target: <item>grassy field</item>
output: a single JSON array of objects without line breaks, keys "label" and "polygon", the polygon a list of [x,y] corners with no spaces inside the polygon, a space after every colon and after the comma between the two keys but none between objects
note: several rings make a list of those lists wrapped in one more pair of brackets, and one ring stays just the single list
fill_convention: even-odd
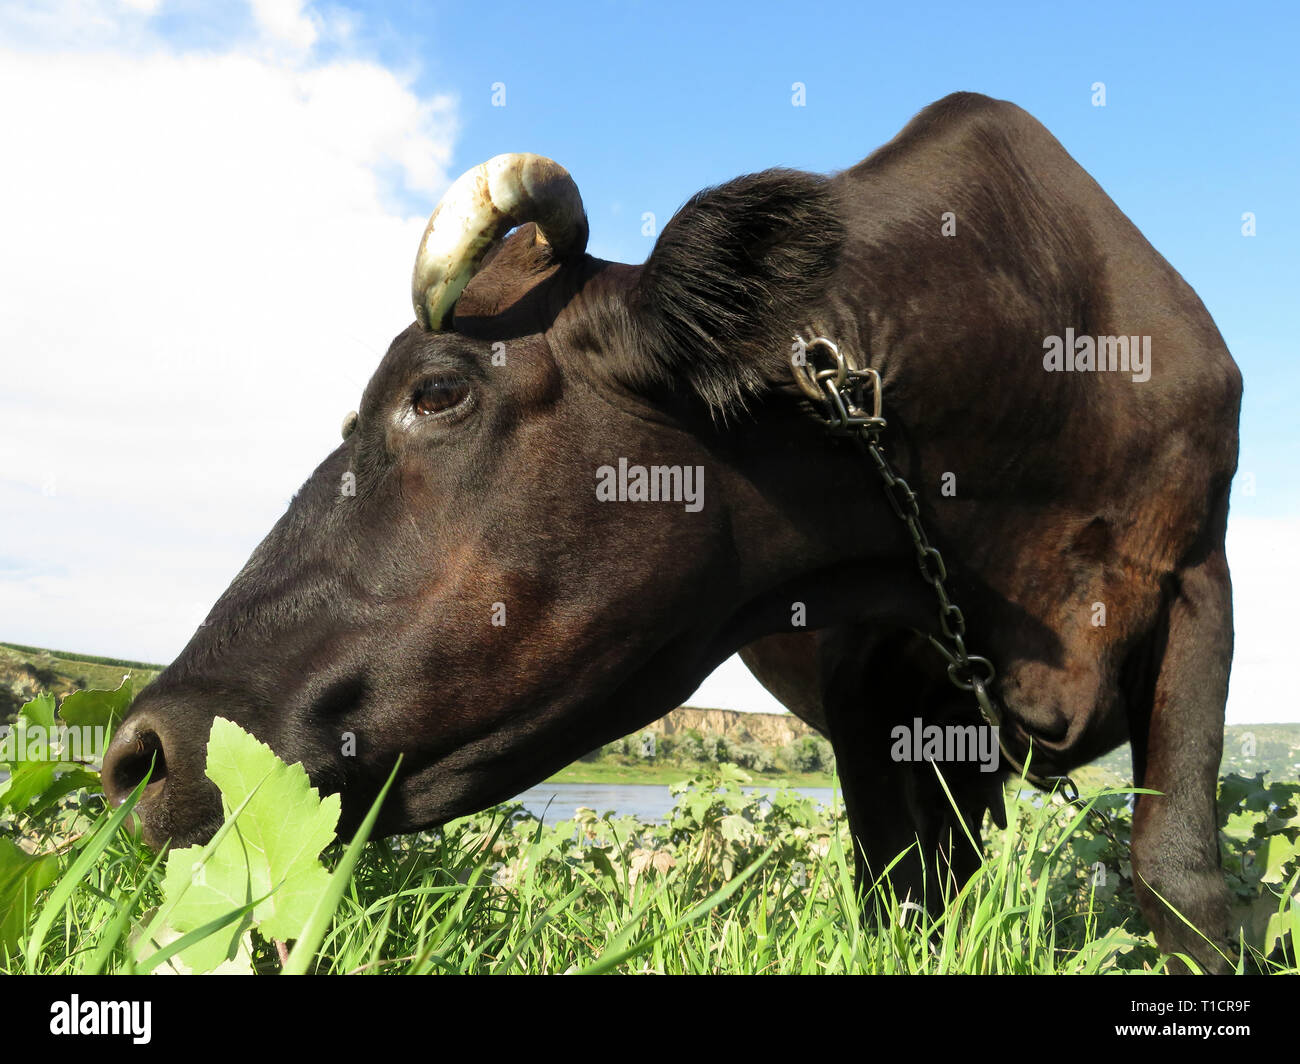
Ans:
[{"label": "grassy field", "polygon": [[[369,973],[465,972],[774,973],[1115,973],[1161,971],[1166,965],[1135,902],[1128,848],[1128,794],[1109,786],[1126,770],[1099,763],[1077,774],[1092,811],[1008,787],[1008,828],[985,823],[981,870],[960,889],[932,883],[943,904],[932,913],[895,899],[882,880],[858,896],[843,805],[821,806],[793,789],[766,798],[745,788],[779,782],[723,763],[688,767],[585,761],[552,778],[563,781],[668,784],[677,803],[665,821],[652,823],[580,808],[572,819],[542,824],[513,803],[414,836],[332,843],[335,810],[309,790],[306,776],[230,725],[242,746],[220,763],[240,765],[237,784],[216,776],[228,812],[226,825],[209,846],[155,855],[126,829],[123,809],[105,809],[96,776],[79,765],[6,764],[14,776],[0,779],[0,972],[59,973],[178,971]],[[1226,963],[1237,972],[1300,974],[1300,784],[1261,770],[1223,776],[1219,797],[1220,844],[1239,937]],[[1229,736],[1244,756],[1291,757],[1286,727]],[[109,720],[126,706],[130,692],[70,694],[81,721]],[[109,668],[115,682],[124,666],[16,651],[25,668]],[[23,710],[20,727],[55,719],[52,695]],[[785,783],[828,787],[831,778],[808,773]]]},{"label": "grassy field", "polygon": [[119,686],[124,674],[132,674],[137,691],[154,678],[163,666],[96,657],[87,659],[65,652],[48,650],[16,644],[0,643],[0,676],[12,683],[28,666],[40,676],[33,683],[60,693],[79,688],[110,689]]},{"label": "grassy field", "polygon": [[[946,905],[937,916],[898,901],[883,884],[858,897],[844,820],[793,794],[763,805],[739,789],[743,777],[723,766],[680,790],[675,814],[662,826],[582,811],[572,820],[545,827],[514,807],[502,807],[425,834],[326,850],[321,889],[309,899],[324,915],[290,934],[284,947],[257,905],[255,857],[233,869],[239,889],[212,884],[233,870],[207,852],[181,851],[165,865],[93,803],[75,815],[91,817],[72,846],[59,833],[36,841],[57,867],[0,951],[0,971],[46,973],[175,971],[366,973],[655,973],[1095,974],[1161,971],[1166,965],[1133,902],[1123,851],[1090,830],[1087,816],[1057,802],[1012,802],[1008,830],[991,829],[986,860],[970,883],[945,893]],[[1238,971],[1295,974],[1296,872],[1283,892],[1260,894],[1285,938],[1250,937],[1229,960]],[[219,902],[206,898],[187,923],[179,920],[177,892],[206,886]],[[1121,839],[1126,829],[1122,796],[1104,795],[1096,799]],[[254,816],[240,853],[263,845]],[[876,918],[863,923],[860,903]]]}]

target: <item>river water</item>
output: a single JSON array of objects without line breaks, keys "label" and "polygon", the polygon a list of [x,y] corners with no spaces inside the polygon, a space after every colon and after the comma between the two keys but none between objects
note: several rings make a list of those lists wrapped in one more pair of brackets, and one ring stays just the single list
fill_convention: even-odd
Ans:
[{"label": "river water", "polygon": [[[667,784],[653,785],[617,783],[544,783],[522,792],[515,800],[522,802],[527,811],[550,824],[573,817],[578,806],[584,806],[602,814],[610,812],[616,815],[631,815],[648,822],[664,821],[675,803]],[[823,806],[831,806],[833,794],[831,788],[799,787],[794,789],[814,799]],[[744,790],[775,793],[776,787],[751,787]]]},{"label": "river water", "polygon": [[[549,783],[530,788],[515,797],[530,813],[550,824],[573,817],[577,808],[584,806],[602,814],[631,815],[648,822],[664,821],[675,803],[667,784],[655,785],[612,783]],[[830,788],[797,787],[792,789],[815,799],[821,806],[832,805],[833,793]],[[749,786],[743,790],[775,793],[776,788]],[[9,773],[0,768],[0,785],[7,781]]]}]

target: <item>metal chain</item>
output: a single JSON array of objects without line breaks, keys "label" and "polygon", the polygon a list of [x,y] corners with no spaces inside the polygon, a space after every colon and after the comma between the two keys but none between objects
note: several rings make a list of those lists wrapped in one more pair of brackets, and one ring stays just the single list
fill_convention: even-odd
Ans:
[{"label": "metal chain", "polygon": [[[966,645],[967,626],[964,614],[951,598],[947,585],[948,573],[942,555],[931,542],[922,524],[917,496],[885,456],[880,437],[887,424],[882,415],[882,388],[880,374],[872,368],[853,368],[833,340],[819,336],[807,341],[796,335],[790,364],[797,384],[811,398],[816,398],[825,411],[826,426],[833,434],[849,436],[866,455],[882,480],[885,497],[910,534],[921,576],[930,585],[937,599],[939,627],[944,639],[928,636],[930,642],[948,661],[947,675],[953,686],[973,693],[982,719],[997,732],[1002,758],[1029,783],[1046,792],[1058,787],[1069,804],[1082,805],[1076,784],[1067,776],[1045,777],[1031,772],[1010,753],[1002,737],[1002,714],[989,689],[997,673],[990,660],[970,652]],[[835,365],[817,370],[809,355],[816,349],[828,351]]]}]

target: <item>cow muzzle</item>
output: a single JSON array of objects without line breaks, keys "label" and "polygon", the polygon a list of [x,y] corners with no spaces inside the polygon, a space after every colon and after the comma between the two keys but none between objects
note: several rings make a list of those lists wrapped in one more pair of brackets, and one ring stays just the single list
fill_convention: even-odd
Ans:
[{"label": "cow muzzle", "polygon": [[104,793],[111,806],[122,804],[143,781],[148,781],[132,813],[148,843],[155,848],[170,840],[174,847],[208,841],[223,820],[219,791],[205,774],[207,727],[188,728],[178,724],[178,715],[147,710],[134,712],[117,730],[104,756],[101,777]]}]

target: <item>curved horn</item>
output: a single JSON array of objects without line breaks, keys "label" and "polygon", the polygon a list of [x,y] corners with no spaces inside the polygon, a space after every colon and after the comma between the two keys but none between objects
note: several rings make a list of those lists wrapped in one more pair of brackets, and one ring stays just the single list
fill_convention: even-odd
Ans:
[{"label": "curved horn", "polygon": [[419,247],[413,275],[412,294],[417,321],[425,331],[442,331],[458,297],[477,271],[488,250],[512,228],[533,221],[560,259],[583,253],[588,237],[588,224],[576,184],[566,170],[550,159],[529,153],[501,154],[461,175],[446,192],[430,218]]}]

